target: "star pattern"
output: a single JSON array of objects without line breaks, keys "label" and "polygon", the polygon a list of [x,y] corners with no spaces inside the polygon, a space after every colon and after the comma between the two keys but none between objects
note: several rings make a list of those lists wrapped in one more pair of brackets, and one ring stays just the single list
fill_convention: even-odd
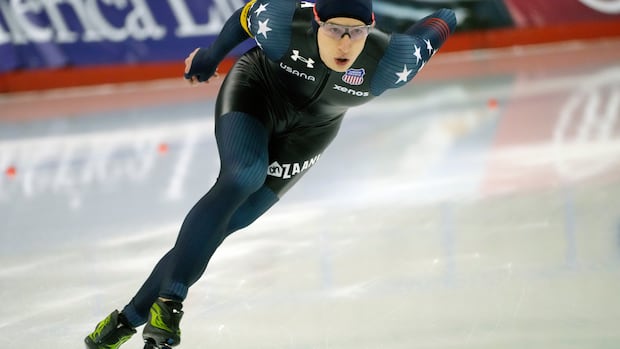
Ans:
[{"label": "star pattern", "polygon": [[398,76],[398,80],[394,83],[397,84],[401,82],[407,82],[409,75],[414,71],[412,70],[408,70],[406,65],[405,64],[402,72],[394,73]]},{"label": "star pattern", "polygon": [[270,4],[268,3],[264,3],[266,4],[260,4],[259,8],[255,11],[253,12],[257,15],[255,16],[259,16],[262,12],[266,11],[266,7]]},{"label": "star pattern", "polygon": [[419,47],[416,45],[414,45],[415,50],[414,55],[416,58],[417,59],[416,64],[420,64],[418,63],[422,60],[421,51],[421,47]]},{"label": "star pattern", "polygon": [[424,40],[427,46],[426,47],[429,52],[429,56],[433,54],[431,53],[435,50],[434,49],[429,39],[426,39]]},{"label": "star pattern", "polygon": [[267,38],[267,33],[270,31],[272,31],[272,29],[268,27],[269,18],[264,21],[260,21],[259,19],[259,28],[257,32],[257,35],[263,35],[266,40]]}]

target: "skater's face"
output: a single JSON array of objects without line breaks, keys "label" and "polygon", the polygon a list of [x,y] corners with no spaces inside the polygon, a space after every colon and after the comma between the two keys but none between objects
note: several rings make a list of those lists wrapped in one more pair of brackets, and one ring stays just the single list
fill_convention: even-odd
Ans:
[{"label": "skater's face", "polygon": [[329,68],[337,72],[345,72],[349,69],[360,54],[363,49],[369,32],[372,27],[359,20],[345,17],[336,17],[324,22],[317,19],[319,26],[317,37],[317,41],[320,57],[324,64]]}]

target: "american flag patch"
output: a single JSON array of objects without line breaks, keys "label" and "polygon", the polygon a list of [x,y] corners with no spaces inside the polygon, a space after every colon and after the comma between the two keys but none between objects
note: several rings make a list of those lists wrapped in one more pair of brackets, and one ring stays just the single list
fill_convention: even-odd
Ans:
[{"label": "american flag patch", "polygon": [[347,70],[345,74],[342,76],[342,80],[346,83],[350,85],[354,85],[355,86],[363,84],[364,81],[365,69],[361,68],[362,69],[351,69]]}]

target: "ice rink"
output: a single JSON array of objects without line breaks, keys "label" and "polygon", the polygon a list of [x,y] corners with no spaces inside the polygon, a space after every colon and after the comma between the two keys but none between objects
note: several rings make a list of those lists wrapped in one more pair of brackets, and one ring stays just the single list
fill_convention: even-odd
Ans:
[{"label": "ice rink", "polygon": [[[219,248],[204,276],[190,291],[186,304],[181,348],[264,349],[616,349],[620,347],[620,40],[597,40],[495,50],[438,54],[408,87],[392,91],[347,115],[339,136],[307,175],[272,210],[247,229],[235,233]],[[179,80],[0,95],[0,333],[5,349],[83,348],[82,340],[101,319],[130,300],[160,257],[171,247],[185,213],[212,185],[218,170],[212,119],[217,83],[193,88]],[[142,348],[140,334],[122,348]]]}]

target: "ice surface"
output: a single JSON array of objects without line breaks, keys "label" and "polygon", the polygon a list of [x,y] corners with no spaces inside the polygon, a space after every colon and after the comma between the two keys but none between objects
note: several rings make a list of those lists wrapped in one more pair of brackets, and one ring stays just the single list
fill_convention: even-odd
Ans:
[{"label": "ice surface", "polygon": [[[409,87],[388,93],[362,108],[351,110],[337,139],[310,172],[276,207],[250,227],[231,236],[217,252],[204,277],[191,290],[185,306],[182,348],[357,349],[371,348],[576,349],[617,348],[620,338],[620,41],[593,41],[535,47],[438,55]],[[83,337],[114,308],[120,308],[131,298],[158,259],[170,248],[185,212],[213,184],[219,166],[212,131],[213,99],[174,80],[117,87],[104,86],[67,91],[0,96],[0,297],[0,333],[7,348],[81,348]],[[123,347],[142,348],[139,335]],[[132,95],[131,104],[122,97]]]}]

